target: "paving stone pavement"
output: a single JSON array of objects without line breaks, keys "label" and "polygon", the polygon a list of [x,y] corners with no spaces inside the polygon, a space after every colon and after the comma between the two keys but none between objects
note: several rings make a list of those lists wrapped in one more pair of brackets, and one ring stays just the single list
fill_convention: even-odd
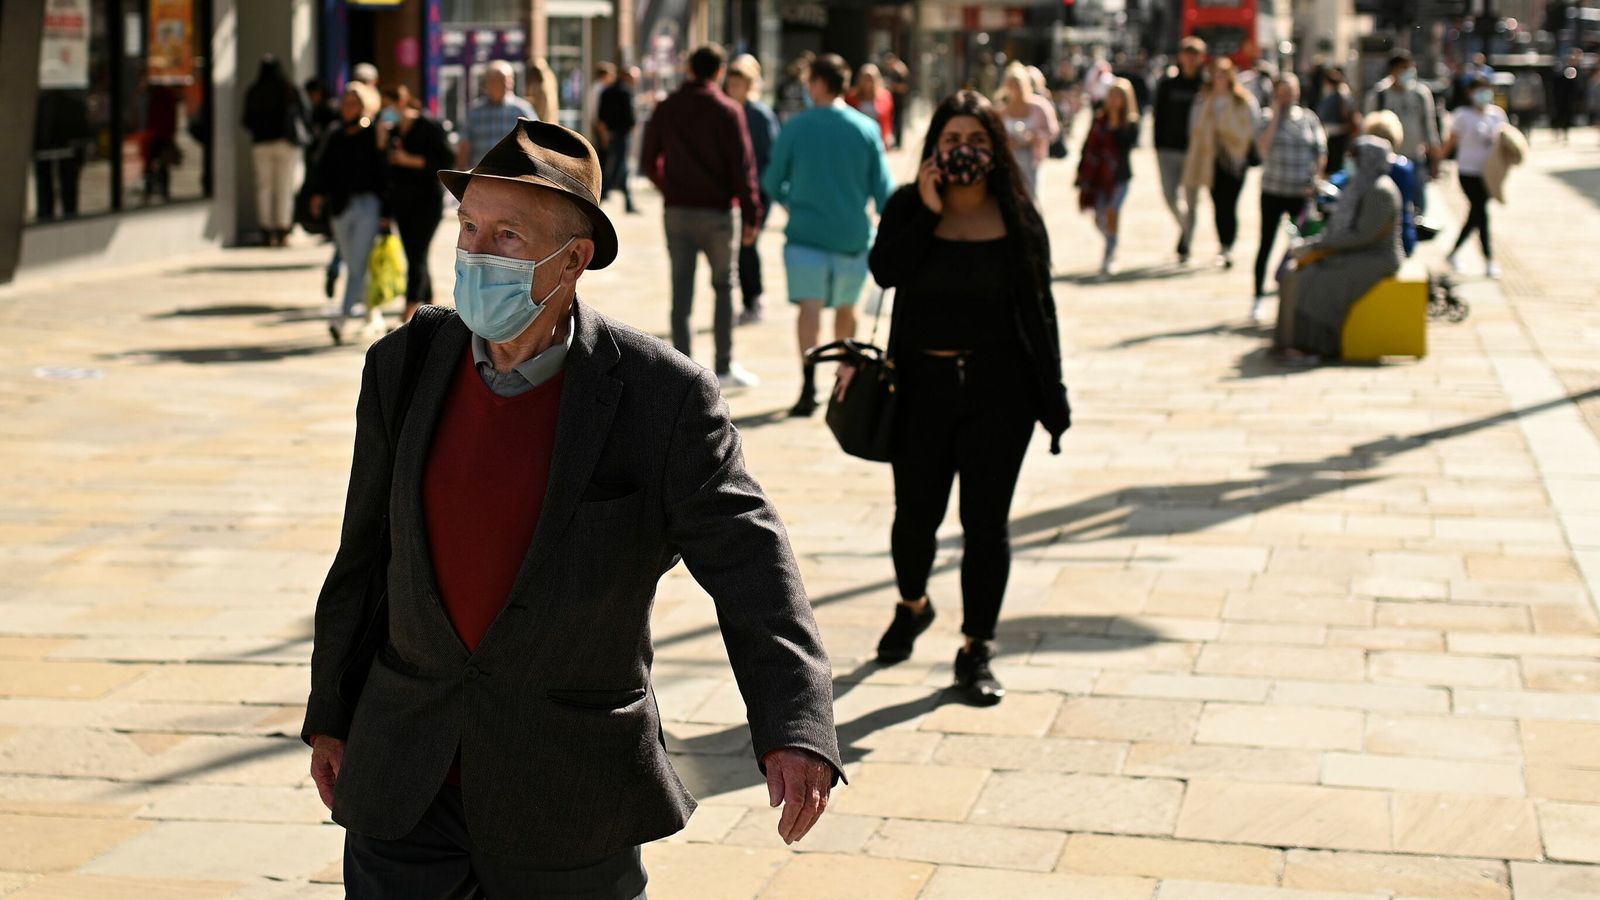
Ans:
[{"label": "paving stone pavement", "polygon": [[[1099,238],[1074,207],[1070,169],[1051,162],[1043,175],[1076,423],[1057,458],[1038,436],[1024,470],[1012,523],[1017,555],[997,666],[1013,693],[995,710],[942,704],[957,638],[959,523],[946,521],[932,593],[948,611],[907,663],[882,670],[867,661],[895,597],[887,546],[892,503],[888,469],[843,457],[821,423],[782,417],[798,386],[776,232],[764,235],[771,321],[738,332],[738,358],[766,380],[729,398],[751,463],[788,521],[837,675],[838,717],[851,779],[812,836],[788,849],[777,839],[709,602],[680,568],[664,578],[656,614],[657,684],[675,764],[704,804],[684,833],[646,848],[652,898],[1072,898],[1076,900],[1351,900],[1370,897],[1571,900],[1600,896],[1600,444],[1600,314],[1597,310],[1600,151],[1539,141],[1512,205],[1494,212],[1506,280],[1464,279],[1471,319],[1430,328],[1431,356],[1421,362],[1283,372],[1263,359],[1262,336],[1244,322],[1256,219],[1248,190],[1239,269],[1174,268],[1149,150],[1140,151],[1124,226],[1123,277],[1090,283]],[[362,347],[330,348],[318,319],[323,248],[303,241],[290,250],[241,249],[0,289],[0,820],[0,895],[22,898],[339,897],[341,835],[317,800],[298,738],[315,595],[337,539]],[[624,263],[584,279],[587,302],[657,332],[667,327],[666,262],[654,195],[639,216],[619,216]],[[451,226],[436,244],[436,282],[449,284]],[[1450,187],[1435,202],[1461,208]]]}]

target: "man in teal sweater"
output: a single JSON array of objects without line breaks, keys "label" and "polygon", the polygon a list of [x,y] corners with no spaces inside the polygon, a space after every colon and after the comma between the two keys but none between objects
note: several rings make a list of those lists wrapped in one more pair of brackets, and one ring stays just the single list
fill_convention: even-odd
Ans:
[{"label": "man in teal sweater", "polygon": [[880,214],[894,188],[877,122],[844,104],[843,95],[850,78],[849,68],[841,57],[829,53],[818,58],[811,67],[809,89],[815,106],[784,123],[762,181],[763,190],[789,211],[784,254],[790,302],[799,305],[798,340],[805,382],[791,416],[809,416],[817,409],[813,369],[805,363],[806,353],[818,345],[823,307],[833,308],[836,340],[855,336],[855,307],[868,276],[868,254],[873,238],[873,224],[865,208],[870,199]]}]

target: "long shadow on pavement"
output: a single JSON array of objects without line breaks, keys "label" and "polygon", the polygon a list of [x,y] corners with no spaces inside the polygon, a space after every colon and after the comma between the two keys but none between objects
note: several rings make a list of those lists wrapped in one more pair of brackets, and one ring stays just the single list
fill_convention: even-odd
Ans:
[{"label": "long shadow on pavement", "polygon": [[[1359,474],[1374,469],[1390,457],[1562,406],[1600,398],[1600,387],[1526,407],[1406,436],[1392,436],[1351,447],[1348,451],[1311,461],[1266,465],[1260,478],[1143,486],[1105,492],[1074,503],[1012,519],[1013,550],[1022,552],[1059,543],[1077,543],[1192,533],[1240,518],[1383,479],[1388,476]],[[813,608],[893,588],[896,580],[891,576],[812,597]],[[717,626],[713,624],[657,638],[655,644],[658,649],[716,634]],[[960,559],[949,559],[933,567],[936,574],[959,569]],[[959,542],[949,537],[940,544],[948,549]],[[868,555],[886,556],[886,551]]]},{"label": "long shadow on pavement", "polygon": [[[740,723],[715,732],[670,742],[674,768],[695,797],[703,799],[765,784],[765,780],[751,758],[747,726]],[[1011,620],[1002,624],[1002,631],[1010,635],[1025,633],[1036,639],[1024,645],[1012,640],[998,649],[1001,656],[1030,654],[1044,637],[1053,636],[1103,635],[1109,630],[1117,630],[1111,639],[1132,648],[1160,640],[1161,636],[1137,624],[1110,617],[1042,616]],[[870,736],[918,718],[946,704],[960,702],[950,688],[927,688],[927,695],[869,711],[837,726],[842,762],[847,766],[864,758],[872,749],[864,745]],[[870,659],[833,679],[835,704],[883,666]],[[664,723],[664,729],[670,733],[673,723]],[[1071,644],[1062,648],[1071,653]]]}]

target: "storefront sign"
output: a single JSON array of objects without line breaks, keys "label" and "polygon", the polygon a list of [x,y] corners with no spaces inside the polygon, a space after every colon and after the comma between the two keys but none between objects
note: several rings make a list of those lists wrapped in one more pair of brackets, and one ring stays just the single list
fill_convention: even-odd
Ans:
[{"label": "storefront sign", "polygon": [[45,12],[41,44],[39,85],[41,89],[87,89],[89,85],[90,0],[48,0]]},{"label": "storefront sign", "polygon": [[189,85],[194,78],[193,35],[193,0],[150,0],[149,27],[149,43],[147,69],[149,80],[152,84]]}]

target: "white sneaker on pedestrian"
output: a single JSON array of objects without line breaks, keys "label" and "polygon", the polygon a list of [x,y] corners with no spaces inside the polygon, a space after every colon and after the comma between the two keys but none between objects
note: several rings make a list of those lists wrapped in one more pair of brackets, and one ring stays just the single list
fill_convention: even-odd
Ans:
[{"label": "white sneaker on pedestrian", "polygon": [[1460,269],[1458,260],[1455,254],[1453,253],[1446,257],[1445,262],[1450,271],[1454,273],[1459,273]]},{"label": "white sneaker on pedestrian", "polygon": [[1268,298],[1264,295],[1256,295],[1253,300],[1250,308],[1249,319],[1252,324],[1260,324],[1262,320],[1260,316]]},{"label": "white sneaker on pedestrian", "polygon": [[731,362],[727,371],[717,374],[718,383],[723,389],[753,387],[759,385],[760,378],[736,362]]},{"label": "white sneaker on pedestrian", "polygon": [[1487,263],[1486,272],[1486,276],[1490,279],[1499,279],[1501,275],[1501,270],[1498,264],[1492,260]]}]

